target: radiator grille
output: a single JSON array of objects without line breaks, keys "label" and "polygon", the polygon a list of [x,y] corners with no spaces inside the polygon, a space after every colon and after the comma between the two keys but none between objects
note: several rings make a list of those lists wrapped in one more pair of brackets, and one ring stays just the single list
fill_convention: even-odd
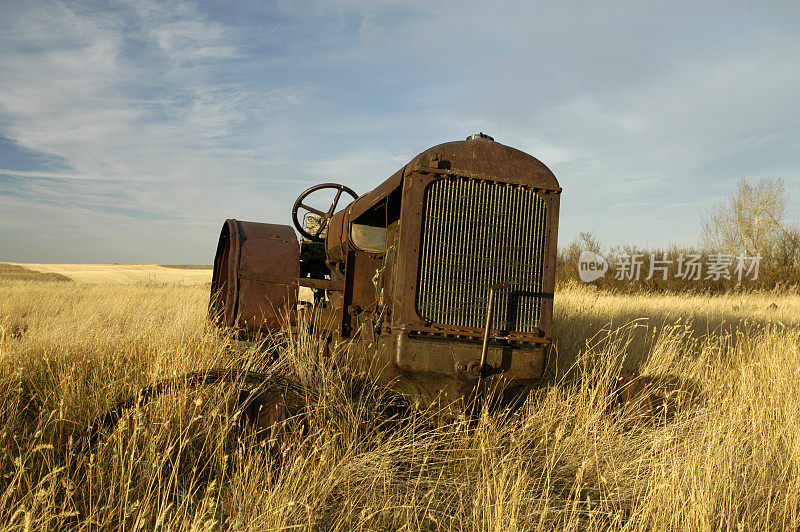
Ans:
[{"label": "radiator grille", "polygon": [[500,282],[508,282],[510,287],[497,292],[492,328],[514,331],[533,332],[539,323],[545,244],[546,206],[544,200],[532,190],[512,185],[469,180],[443,179],[431,183],[425,194],[421,257],[417,298],[417,310],[422,318],[434,323],[484,328],[489,285]]}]

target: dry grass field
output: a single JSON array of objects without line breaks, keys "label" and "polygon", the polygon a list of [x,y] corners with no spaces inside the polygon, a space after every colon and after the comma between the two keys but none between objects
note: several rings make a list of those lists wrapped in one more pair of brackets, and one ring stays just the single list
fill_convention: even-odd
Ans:
[{"label": "dry grass field", "polygon": [[211,275],[212,271],[210,266],[190,265],[121,264],[48,264],[8,263],[0,265],[0,269],[20,268],[33,273],[45,274],[79,282],[97,284],[146,282],[165,283],[201,284],[211,283]]},{"label": "dry grass field", "polygon": [[[560,286],[556,296],[555,333],[557,345],[547,382],[515,412],[484,412],[477,420],[455,419],[426,411],[391,421],[385,393],[347,371],[345,348],[334,365],[314,339],[303,335],[282,348],[277,362],[270,364],[262,350],[238,347],[206,324],[207,285],[147,279],[121,281],[110,273],[105,283],[65,282],[43,277],[21,278],[0,273],[0,523],[3,529],[87,529],[418,530],[551,530],[555,529],[694,530],[799,529],[800,517],[800,297],[796,292],[717,296],[612,295],[576,285]],[[115,429],[90,443],[88,424],[117,401],[156,380],[206,368],[224,367],[268,372],[276,379],[288,377],[302,386],[294,400],[303,412],[280,447],[255,439],[231,408],[234,391],[228,386],[180,387],[130,411]],[[607,383],[620,367],[639,368],[653,393],[657,414],[643,419],[608,411]]]}]

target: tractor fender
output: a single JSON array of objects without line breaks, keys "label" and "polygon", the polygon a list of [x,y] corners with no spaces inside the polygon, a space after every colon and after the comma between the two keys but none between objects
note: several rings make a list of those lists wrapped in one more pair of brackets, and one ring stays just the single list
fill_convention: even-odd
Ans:
[{"label": "tractor fender", "polygon": [[292,226],[249,222],[227,219],[221,231],[214,263],[211,289],[210,316],[219,326],[243,330],[247,335],[280,330],[282,326],[295,319],[298,293],[299,263],[299,244]]}]

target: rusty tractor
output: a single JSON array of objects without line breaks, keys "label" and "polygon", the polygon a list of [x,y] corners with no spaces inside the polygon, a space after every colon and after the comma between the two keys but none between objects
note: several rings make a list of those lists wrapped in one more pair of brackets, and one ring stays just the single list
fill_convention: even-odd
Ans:
[{"label": "rusty tractor", "polygon": [[[504,145],[481,133],[460,141],[444,143],[424,151],[373,190],[361,196],[342,184],[326,183],[311,187],[299,196],[292,209],[293,226],[226,220],[222,229],[214,263],[210,313],[219,325],[248,338],[297,328],[300,290],[312,293],[318,311],[317,332],[327,335],[333,345],[346,341],[355,352],[355,364],[378,369],[377,378],[418,403],[467,401],[501,384],[505,390],[528,390],[542,378],[551,342],[560,187],[554,174],[539,160],[519,150]],[[313,207],[310,197],[327,189],[333,200],[327,209]]]}]

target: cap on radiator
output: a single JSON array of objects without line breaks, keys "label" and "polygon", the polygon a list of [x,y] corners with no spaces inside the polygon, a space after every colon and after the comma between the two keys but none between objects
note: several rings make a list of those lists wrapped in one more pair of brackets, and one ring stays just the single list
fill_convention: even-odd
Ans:
[{"label": "cap on radiator", "polygon": [[494,138],[481,132],[480,133],[471,135],[466,138],[467,141],[474,140],[483,140],[494,141]]}]

